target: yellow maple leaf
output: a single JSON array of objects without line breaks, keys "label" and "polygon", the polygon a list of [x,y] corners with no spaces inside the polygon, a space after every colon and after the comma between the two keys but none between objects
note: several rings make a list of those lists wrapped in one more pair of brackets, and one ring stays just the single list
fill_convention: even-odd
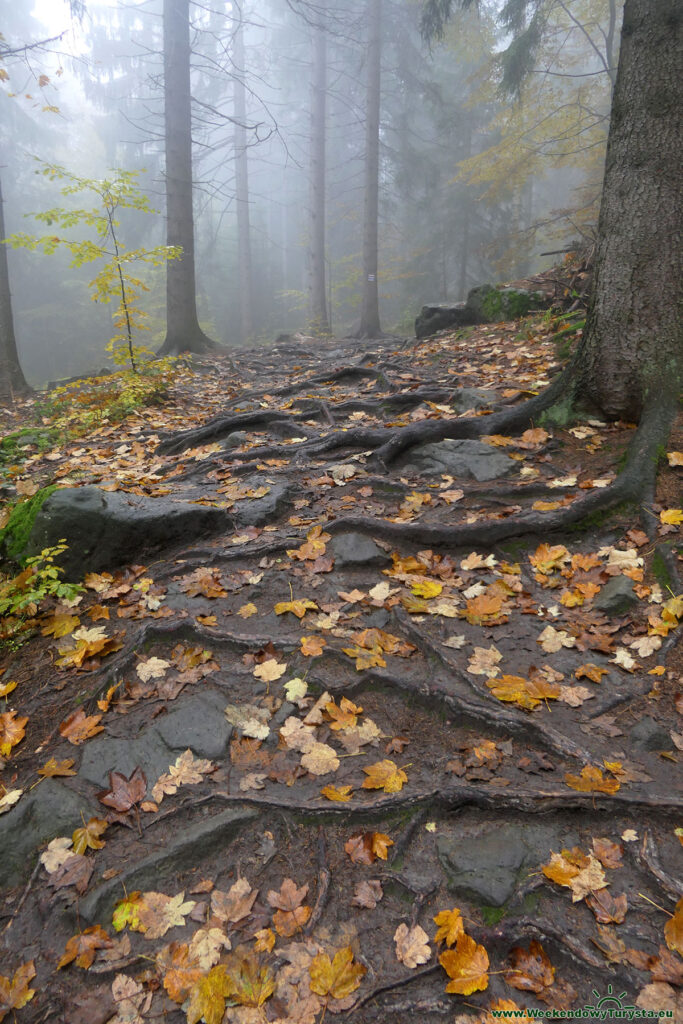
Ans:
[{"label": "yellow maple leaf", "polygon": [[203,1018],[206,1024],[221,1024],[225,1010],[225,1000],[234,994],[234,986],[232,980],[228,976],[224,965],[219,965],[212,968],[207,975],[200,979],[191,989],[189,1005],[187,1009],[187,1016],[188,1024],[197,1024]]},{"label": "yellow maple leaf", "polygon": [[25,735],[25,726],[29,719],[25,716],[17,717],[17,711],[10,711],[0,714],[0,754],[5,757],[9,757],[11,752],[12,748],[21,742]]},{"label": "yellow maple leaf", "polygon": [[355,963],[352,948],[347,946],[337,952],[332,960],[324,953],[318,954],[309,965],[310,985],[311,992],[326,998],[330,997],[341,1000],[352,994],[360,985],[363,977],[366,973],[366,969],[361,963]]},{"label": "yellow maple leaf", "polygon": [[345,785],[337,787],[330,784],[321,789],[321,795],[332,801],[339,802],[346,802],[350,801],[352,797],[353,787],[349,785]]},{"label": "yellow maple leaf", "polygon": [[459,937],[464,934],[464,926],[460,910],[457,907],[452,909],[439,912],[433,919],[438,928],[435,938],[435,942],[445,941],[447,946],[451,946],[455,945]]},{"label": "yellow maple leaf", "polygon": [[620,789],[620,783],[615,779],[609,779],[604,777],[601,769],[595,766],[585,765],[579,776],[567,773],[565,776],[565,781],[568,786],[580,792],[600,792],[608,794],[614,794]]},{"label": "yellow maple leaf", "polygon": [[300,619],[304,617],[307,610],[318,610],[317,604],[311,600],[303,599],[298,599],[290,601],[277,603],[274,607],[275,613],[279,615],[290,612]]},{"label": "yellow maple leaf", "polygon": [[683,897],[678,902],[676,906],[674,915],[668,920],[664,928],[664,933],[668,948],[679,953],[683,956]]},{"label": "yellow maple leaf", "polygon": [[288,665],[279,663],[276,659],[269,658],[254,668],[253,675],[258,678],[267,683],[277,681],[286,671]]},{"label": "yellow maple leaf", "polygon": [[404,770],[399,768],[392,760],[385,759],[362,769],[368,777],[363,782],[363,788],[370,789],[382,789],[387,793],[399,792],[408,779]]},{"label": "yellow maple leaf", "polygon": [[439,596],[443,590],[443,585],[433,580],[425,579],[416,582],[412,585],[411,589],[414,596],[428,599]]},{"label": "yellow maple leaf", "polygon": [[446,991],[462,995],[469,995],[477,991],[485,990],[488,986],[488,975],[489,959],[486,949],[467,934],[462,934],[458,939],[455,949],[446,950],[440,955],[439,961],[451,980],[446,987]]},{"label": "yellow maple leaf", "polygon": [[678,525],[683,524],[683,510],[679,509],[667,509],[660,512],[660,519],[663,524],[672,525]]}]

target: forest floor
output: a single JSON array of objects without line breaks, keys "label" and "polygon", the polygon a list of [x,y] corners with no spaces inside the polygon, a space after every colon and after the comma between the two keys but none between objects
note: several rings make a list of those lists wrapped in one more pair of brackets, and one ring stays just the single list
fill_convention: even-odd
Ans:
[{"label": "forest floor", "polygon": [[[683,595],[656,552],[666,544],[681,567],[683,418],[674,427],[652,505],[653,542],[631,507],[597,518],[588,528],[457,547],[431,542],[430,527],[495,524],[531,509],[550,512],[613,480],[635,427],[591,420],[559,428],[535,424],[517,437],[495,436],[408,449],[387,466],[373,454],[395,429],[454,416],[481,417],[539,391],[559,367],[549,321],[542,316],[414,341],[294,340],[180,368],[165,401],[42,452],[29,442],[4,469],[11,496],[54,481],[241,509],[227,533],[188,541],[139,564],[88,575],[77,602],[43,607],[20,644],[1,653],[0,881],[9,851],[22,851],[18,874],[0,897],[0,1019],[98,1024],[108,1021],[313,1022],[407,1022],[533,1020],[535,1010],[637,1007],[683,1015],[683,905],[681,898],[683,683]],[[5,432],[29,423],[36,407],[28,401],[4,421]]]}]

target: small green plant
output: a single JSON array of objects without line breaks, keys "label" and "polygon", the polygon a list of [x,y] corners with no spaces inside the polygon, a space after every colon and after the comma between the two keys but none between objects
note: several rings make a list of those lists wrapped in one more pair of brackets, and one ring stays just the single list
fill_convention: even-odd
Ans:
[{"label": "small green plant", "polygon": [[41,604],[48,598],[55,598],[68,601],[74,600],[83,590],[82,585],[66,583],[60,580],[64,570],[55,564],[55,560],[66,550],[67,544],[61,540],[57,545],[44,549],[38,554],[28,558],[22,571],[14,577],[0,577],[0,615],[3,620],[0,632],[0,638],[4,641],[14,638],[25,630],[30,620],[37,612]]},{"label": "small green plant", "polygon": [[75,240],[54,234],[39,237],[20,232],[3,240],[14,248],[26,248],[32,251],[40,250],[49,255],[62,246],[72,254],[71,267],[102,261],[99,270],[89,284],[92,301],[107,304],[117,298],[118,304],[112,318],[116,332],[106,347],[117,365],[123,365],[129,360],[133,372],[137,372],[136,355],[152,355],[150,351],[133,345],[133,332],[148,329],[145,314],[138,305],[142,293],[149,290],[141,278],[130,273],[134,263],[158,267],[182,255],[182,247],[162,245],[151,248],[126,249],[119,236],[119,222],[115,216],[118,209],[131,209],[147,213],[156,213],[137,183],[138,172],[115,170],[112,177],[103,179],[81,178],[58,165],[44,164],[38,172],[53,181],[67,182],[59,191],[64,196],[92,193],[98,201],[96,206],[88,209],[55,208],[31,215],[47,226],[67,230],[77,226],[84,226],[93,230],[97,238]]}]

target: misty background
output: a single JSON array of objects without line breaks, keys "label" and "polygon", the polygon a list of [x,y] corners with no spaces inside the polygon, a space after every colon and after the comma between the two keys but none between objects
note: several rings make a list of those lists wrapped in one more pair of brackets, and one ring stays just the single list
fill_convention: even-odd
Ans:
[{"label": "misty background", "polygon": [[[597,221],[612,83],[615,0],[545,0],[543,34],[533,68],[517,97],[500,92],[501,56],[511,39],[499,22],[500,2],[454,17],[443,39],[428,46],[421,38],[419,0],[384,0],[381,35],[380,174],[378,283],[382,326],[387,331],[412,335],[414,318],[424,303],[462,300],[473,285],[524,278],[557,262],[562,256],[540,254],[592,239]],[[218,342],[236,346],[271,340],[280,332],[306,331],[308,313],[314,44],[317,32],[325,33],[325,286],[332,332],[341,336],[359,325],[362,285],[368,1],[253,0],[242,5],[204,0],[191,6],[195,247],[198,315],[203,330]],[[2,176],[7,233],[42,230],[27,214],[67,204],[56,183],[39,174],[36,160],[59,163],[80,177],[103,177],[113,168],[141,171],[140,181],[159,213],[153,216],[124,211],[120,233],[128,248],[165,243],[162,0],[89,0],[80,20],[63,0],[25,0],[4,6],[1,29],[7,47],[53,40],[12,63],[1,85]],[[110,307],[92,302],[87,287],[93,268],[71,269],[68,255],[11,250],[8,255],[15,329],[23,371],[32,385],[108,365],[105,347],[112,334]],[[165,337],[165,267],[145,270],[151,331],[141,342],[156,348]],[[238,213],[248,206],[252,302],[245,322],[243,252]],[[248,194],[238,181],[246,157]],[[90,205],[87,198],[71,197],[74,206]]]}]

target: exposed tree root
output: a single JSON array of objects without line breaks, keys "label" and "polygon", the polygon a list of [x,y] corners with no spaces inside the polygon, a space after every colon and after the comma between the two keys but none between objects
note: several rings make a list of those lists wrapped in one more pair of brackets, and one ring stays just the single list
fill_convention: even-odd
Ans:
[{"label": "exposed tree root", "polygon": [[[329,532],[355,531],[394,542],[410,542],[421,545],[444,544],[455,547],[482,544],[491,545],[502,540],[522,535],[537,534],[544,535],[576,526],[597,515],[605,513],[624,503],[640,504],[656,471],[658,450],[667,440],[676,410],[676,396],[664,396],[647,408],[630,446],[625,467],[613,483],[604,489],[596,490],[560,509],[552,512],[530,512],[504,519],[482,520],[475,523],[452,526],[435,526],[417,523],[399,523],[362,517],[343,517],[325,526]],[[494,417],[486,417],[488,424]]]},{"label": "exposed tree root", "polygon": [[[472,929],[473,937],[484,944],[502,943],[509,944],[532,938],[554,945],[561,950],[579,965],[588,966],[592,969],[614,974],[614,969],[601,958],[593,954],[578,941],[574,939],[564,931],[560,931],[544,918],[519,917],[507,920],[494,927]],[[636,985],[636,975],[631,982]],[[631,975],[626,969],[623,974]]]},{"label": "exposed tree root", "polygon": [[648,870],[655,878],[673,902],[677,902],[680,898],[683,891],[683,883],[670,875],[662,868],[654,841],[650,834],[646,832],[640,844],[640,850],[635,844],[632,851],[636,860],[641,867]]},{"label": "exposed tree root", "polygon": [[318,890],[315,904],[310,917],[304,929],[305,934],[310,934],[319,921],[325,909],[331,877],[331,873],[328,865],[325,840],[324,829],[320,826],[318,832]]}]

